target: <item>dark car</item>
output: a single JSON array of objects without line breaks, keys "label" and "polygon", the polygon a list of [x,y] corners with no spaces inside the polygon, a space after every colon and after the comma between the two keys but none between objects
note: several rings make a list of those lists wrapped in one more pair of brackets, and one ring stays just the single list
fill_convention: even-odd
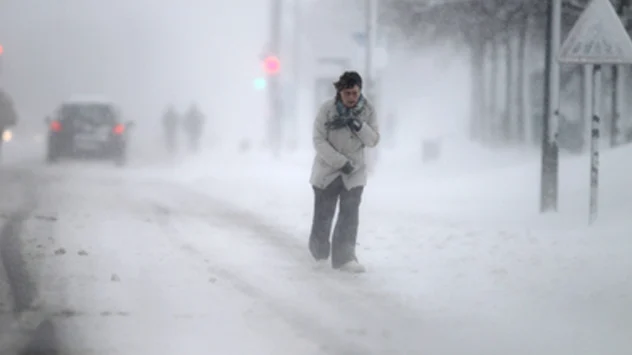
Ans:
[{"label": "dark car", "polygon": [[120,112],[112,102],[93,100],[89,101],[81,100],[71,100],[63,103],[57,110],[53,118],[47,118],[48,126],[47,162],[54,162],[63,157],[80,158],[113,159],[117,165],[122,165],[126,162],[128,137],[128,130],[132,127],[132,122],[122,122]]}]

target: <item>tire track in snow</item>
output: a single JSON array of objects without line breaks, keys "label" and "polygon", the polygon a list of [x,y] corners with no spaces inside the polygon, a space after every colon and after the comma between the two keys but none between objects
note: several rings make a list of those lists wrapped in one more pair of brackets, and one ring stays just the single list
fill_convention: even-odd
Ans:
[{"label": "tire track in snow", "polygon": [[[434,319],[428,323],[428,314],[423,317],[415,310],[395,300],[392,296],[376,290],[362,276],[348,275],[333,271],[328,273],[314,272],[310,257],[305,246],[299,240],[282,229],[268,224],[257,216],[225,203],[185,188],[162,187],[160,196],[150,196],[157,210],[169,218],[170,214],[203,219],[208,225],[219,226],[228,231],[234,231],[237,236],[253,240],[264,239],[272,247],[291,258],[293,279],[303,281],[309,279],[308,287],[317,295],[319,301],[334,309],[342,320],[348,321],[361,328],[355,330],[354,336],[336,331],[332,334],[325,328],[319,331],[320,337],[330,343],[333,337],[343,338],[336,347],[345,348],[356,348],[359,343],[367,349],[357,351],[364,354],[407,354],[425,350],[435,350],[422,345],[424,339],[434,339],[433,344],[441,344],[442,348],[454,342],[447,333],[434,331],[434,327],[438,325],[443,329],[449,329],[449,324],[439,324],[440,320]],[[213,266],[213,272],[228,279],[241,291],[254,297],[268,300],[272,308],[289,318],[289,321],[311,332],[315,331],[314,325],[320,321],[319,314],[285,304],[278,305],[274,296],[266,292],[265,288],[255,286],[234,272]],[[203,258],[207,255],[204,250],[187,245],[191,252]],[[174,202],[181,204],[173,206]]]},{"label": "tire track in snow", "polygon": [[[264,302],[268,308],[301,333],[306,338],[317,344],[324,353],[335,355],[368,355],[375,354],[371,348],[360,342],[350,341],[349,337],[327,327],[321,326],[318,319],[298,308],[275,299],[271,294],[247,281],[237,273],[210,261],[204,252],[188,244],[184,244],[179,240],[171,237],[170,241],[178,245],[176,249],[182,250],[204,262],[209,272],[229,283],[234,289],[255,300]],[[174,236],[183,233],[171,224],[171,216],[180,214],[162,204],[154,204],[156,212],[162,216],[162,223],[165,228],[171,228]]]}]

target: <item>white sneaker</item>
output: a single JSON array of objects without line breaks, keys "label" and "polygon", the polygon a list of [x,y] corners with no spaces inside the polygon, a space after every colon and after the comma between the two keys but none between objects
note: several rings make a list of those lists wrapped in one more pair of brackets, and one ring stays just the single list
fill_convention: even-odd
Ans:
[{"label": "white sneaker", "polygon": [[321,260],[316,260],[314,263],[314,269],[317,270],[322,270],[326,269],[329,265],[329,261],[326,259],[319,259]]},{"label": "white sneaker", "polygon": [[353,260],[343,264],[340,268],[340,270],[343,271],[353,273],[362,273],[366,272],[366,268],[361,264],[357,261]]}]

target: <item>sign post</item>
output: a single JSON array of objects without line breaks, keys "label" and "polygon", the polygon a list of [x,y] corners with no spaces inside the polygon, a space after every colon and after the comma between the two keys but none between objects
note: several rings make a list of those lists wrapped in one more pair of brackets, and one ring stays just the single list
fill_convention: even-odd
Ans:
[{"label": "sign post", "polygon": [[560,49],[558,60],[561,63],[566,63],[590,65],[592,69],[593,90],[592,95],[592,108],[590,156],[590,184],[589,223],[592,224],[596,220],[598,211],[599,157],[599,147],[601,119],[601,103],[602,65],[611,65],[632,64],[632,42],[615,10],[609,0],[592,0],[576,22]]}]

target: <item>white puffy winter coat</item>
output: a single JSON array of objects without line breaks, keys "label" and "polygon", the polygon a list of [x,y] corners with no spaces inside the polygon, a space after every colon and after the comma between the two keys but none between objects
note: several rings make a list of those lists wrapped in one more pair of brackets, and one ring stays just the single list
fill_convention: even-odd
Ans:
[{"label": "white puffy winter coat", "polygon": [[[336,100],[332,99],[325,102],[321,107],[315,120],[313,128],[313,142],[316,152],[312,168],[310,183],[317,188],[325,188],[339,176],[342,176],[345,187],[349,189],[359,186],[364,186],[367,182],[367,171],[365,151],[365,147],[374,147],[379,143],[380,137],[375,109],[371,103],[365,99],[364,108],[358,118],[363,122],[362,127],[357,133],[347,127],[335,130],[329,129],[325,126],[326,122],[334,120],[338,116],[336,108]],[[343,174],[340,170],[348,160],[355,168],[351,174]]]}]

